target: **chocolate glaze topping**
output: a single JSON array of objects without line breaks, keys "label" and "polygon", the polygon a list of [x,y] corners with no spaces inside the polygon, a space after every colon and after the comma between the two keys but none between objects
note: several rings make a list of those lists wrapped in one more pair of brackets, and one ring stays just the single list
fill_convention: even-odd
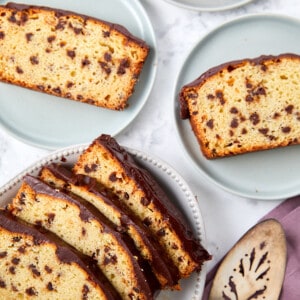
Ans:
[{"label": "chocolate glaze topping", "polygon": [[147,232],[147,230],[136,217],[131,214],[128,209],[118,198],[103,187],[99,185],[95,179],[88,176],[79,174],[77,175],[62,165],[54,163],[44,167],[44,168],[49,170],[53,175],[66,183],[66,185],[71,184],[83,187],[85,189],[101,198],[107,204],[111,206],[122,214],[121,221],[122,226],[126,232],[129,225],[133,226],[140,234],[144,242],[152,252],[154,259],[152,262],[153,267],[168,280],[168,285],[173,286],[177,284],[179,279],[178,270],[169,259],[160,251],[160,247],[156,241],[151,237],[151,233]]},{"label": "chocolate glaze topping", "polygon": [[[67,194],[61,191],[54,189],[50,186],[37,178],[29,175],[26,175],[23,180],[38,194],[45,194],[57,198],[63,199],[79,207],[80,211],[80,217],[82,221],[87,222],[92,219],[97,219],[102,226],[105,233],[107,232],[117,237],[119,243],[126,249],[133,254],[134,248],[131,241],[125,236],[118,232],[113,229],[113,226],[109,220],[103,215],[92,205],[86,201],[72,194]],[[145,294],[146,294],[150,300],[158,287],[158,285],[155,279],[149,277],[149,273],[144,264],[145,270],[138,264],[143,262],[143,260],[138,253],[134,253],[135,259],[132,254],[131,260],[135,270],[136,277],[140,286]],[[148,279],[148,284],[145,278]]]},{"label": "chocolate glaze topping", "polygon": [[141,46],[146,48],[150,48],[149,47],[142,39],[140,39],[133,35],[124,27],[122,25],[116,24],[96,18],[82,14],[66,10],[42,6],[29,5],[11,2],[10,2],[5,5],[5,7],[18,11],[25,11],[25,12],[31,9],[37,8],[56,12],[57,16],[61,16],[76,15],[81,17],[84,21],[85,22],[90,19],[90,20],[94,20],[102,22],[106,24],[110,27],[110,30],[115,30],[125,35],[128,39],[133,41],[137,43]]},{"label": "chocolate glaze topping", "polygon": [[31,225],[11,215],[8,211],[0,210],[0,226],[13,233],[17,233],[33,237],[34,243],[38,245],[46,243],[56,244],[56,254],[58,258],[61,262],[69,264],[71,263],[75,263],[78,265],[88,273],[90,277],[90,280],[100,286],[106,295],[108,299],[112,300],[117,299],[117,300],[121,299],[115,290],[92,259],[84,255],[66,243],[57,236],[43,228],[38,228]]},{"label": "chocolate glaze topping", "polygon": [[[246,63],[249,62],[253,65],[260,65],[264,66],[264,62],[270,60],[279,60],[283,58],[299,58],[300,56],[296,54],[292,53],[284,53],[276,56],[272,55],[262,55],[258,57],[254,58],[247,58],[239,60],[236,60],[224,63],[209,69],[201,75],[198,78],[182,87],[182,89],[188,87],[192,88],[203,84],[207,79],[216,74],[222,70],[227,68],[229,72]],[[186,100],[184,98],[182,90],[179,95],[180,115],[181,119],[186,119],[190,117],[190,116]]]},{"label": "chocolate glaze topping", "polygon": [[155,206],[159,208],[159,209],[172,226],[179,236],[183,244],[185,251],[187,251],[194,260],[199,263],[199,267],[197,271],[201,270],[202,263],[207,260],[211,259],[211,256],[198,240],[195,239],[189,225],[184,217],[178,209],[174,205],[148,171],[138,165],[130,154],[116,142],[116,140],[109,135],[102,134],[101,136],[94,141],[94,143],[99,143],[114,155],[125,169],[127,175],[135,180],[141,189],[145,191],[146,197],[149,201],[153,202]]}]

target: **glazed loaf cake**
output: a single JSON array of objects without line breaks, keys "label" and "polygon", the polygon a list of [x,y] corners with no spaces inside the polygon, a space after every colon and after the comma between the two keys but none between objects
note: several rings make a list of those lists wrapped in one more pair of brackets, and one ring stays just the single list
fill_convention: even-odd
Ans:
[{"label": "glazed loaf cake", "polygon": [[300,56],[293,54],[283,54],[276,56],[261,56],[257,58],[229,62],[208,70],[194,81],[182,87],[180,95],[181,118],[189,118],[192,128],[204,154],[208,159],[291,145],[300,143],[300,90],[299,86],[300,78]]},{"label": "glazed loaf cake", "polygon": [[120,299],[107,283],[103,283],[98,279],[99,273],[93,265],[90,259],[79,254],[52,235],[44,231],[42,233],[36,229],[14,218],[5,211],[0,210],[0,299],[88,299],[111,300]]},{"label": "glazed loaf cake", "polygon": [[105,276],[119,293],[123,299],[131,300],[136,299],[144,300],[152,299],[152,291],[149,286],[146,275],[139,263],[139,258],[131,249],[123,238],[121,234],[113,230],[102,215],[82,200],[71,196],[52,188],[40,180],[31,176],[25,176],[23,183],[16,196],[8,207],[9,211],[14,215],[29,223],[43,227],[57,235],[69,244],[84,254],[89,256],[94,259]]},{"label": "glazed loaf cake", "polygon": [[95,179],[84,175],[76,175],[69,169],[65,166],[53,163],[43,167],[40,173],[40,178],[45,182],[57,189],[67,190],[84,199],[93,205],[107,218],[115,225],[118,230],[127,234],[131,238],[140,254],[150,265],[153,273],[159,282],[161,289],[171,288],[172,289],[179,289],[178,279],[179,279],[177,270],[172,268],[172,264],[164,254],[159,244],[153,239],[151,235],[143,224],[133,216],[125,206],[119,200],[119,198],[111,193],[106,189],[98,184]]},{"label": "glazed loaf cake", "polygon": [[132,95],[134,88],[149,52],[149,48],[146,43],[130,34],[124,27],[101,20],[67,11],[44,7],[31,6],[10,3],[0,7],[0,80],[9,83],[54,95],[115,110],[123,110],[128,104],[128,99]]},{"label": "glazed loaf cake", "polygon": [[76,174],[85,174],[96,179],[96,180],[110,189],[119,196],[120,200],[150,230],[178,270],[181,278],[188,277],[193,271],[201,269],[202,263],[211,258],[208,253],[194,237],[188,225],[178,209],[173,206],[171,201],[149,173],[146,170],[139,167],[129,153],[118,144],[115,139],[107,135],[101,135],[85,150],[79,158],[73,169]]}]

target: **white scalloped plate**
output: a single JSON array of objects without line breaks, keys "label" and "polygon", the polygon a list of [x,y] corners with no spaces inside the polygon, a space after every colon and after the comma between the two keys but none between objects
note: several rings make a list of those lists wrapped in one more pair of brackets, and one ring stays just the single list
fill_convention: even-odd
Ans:
[{"label": "white scalloped plate", "polygon": [[[57,97],[8,84],[0,83],[0,125],[13,136],[31,145],[54,150],[76,144],[87,143],[101,131],[113,136],[119,133],[131,123],[139,113],[147,101],[155,79],[157,68],[157,59],[155,34],[150,20],[140,1],[136,0],[125,1],[121,0],[38,0],[21,0],[25,4],[48,6],[72,11],[98,18],[125,26],[132,34],[144,40],[150,47],[150,52],[136,86],[133,94],[129,100],[129,107],[122,111],[115,111]],[[2,5],[10,1],[0,1]]]},{"label": "white scalloped plate", "polygon": [[[205,246],[205,233],[203,221],[199,207],[195,197],[182,177],[171,167],[159,159],[151,156],[140,151],[126,148],[133,156],[140,166],[145,168],[155,177],[158,182],[164,189],[168,195],[180,209],[187,218],[197,238],[201,239],[202,244]],[[13,198],[21,184],[23,178],[26,174],[30,174],[36,176],[44,165],[54,162],[74,164],[78,157],[88,145],[80,145],[62,149],[38,161],[33,165],[22,172],[17,176],[6,184],[0,190],[0,206],[5,206]],[[182,290],[178,292],[170,291],[162,291],[156,300],[181,300],[186,299],[193,300],[197,300],[201,299],[203,292],[206,275],[206,265],[204,264],[200,274],[194,274],[188,279],[182,280],[181,284]]]}]

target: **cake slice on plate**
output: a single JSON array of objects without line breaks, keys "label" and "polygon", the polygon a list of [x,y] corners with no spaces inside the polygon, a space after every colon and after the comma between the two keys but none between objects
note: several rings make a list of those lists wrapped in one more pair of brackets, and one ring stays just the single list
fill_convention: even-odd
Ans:
[{"label": "cake slice on plate", "polygon": [[0,209],[0,298],[3,299],[67,299],[87,299],[110,300],[121,299],[96,266],[94,261],[78,252],[66,244],[56,236],[44,230],[41,232],[35,228],[21,221],[4,211]]}]

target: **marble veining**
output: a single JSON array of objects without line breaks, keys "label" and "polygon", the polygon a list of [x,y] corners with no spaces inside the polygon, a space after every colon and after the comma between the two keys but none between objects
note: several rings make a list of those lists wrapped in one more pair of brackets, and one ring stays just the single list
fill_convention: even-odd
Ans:
[{"label": "marble veining", "polygon": [[[193,191],[199,203],[205,225],[208,248],[215,258],[208,265],[208,270],[221,258],[239,237],[261,217],[279,203],[279,201],[255,201],[241,198],[226,192],[206,181],[197,171],[185,155],[178,140],[173,118],[173,98],[175,83],[179,72],[184,60],[198,40],[211,30],[225,22],[246,14],[261,13],[278,13],[300,18],[300,0],[257,0],[239,8],[217,12],[201,12],[188,10],[174,6],[162,0],[140,0],[150,18],[154,28],[157,40],[158,66],[157,77],[148,101],[143,109],[134,121],[122,132],[117,137],[118,141],[123,145],[150,153],[169,163],[187,182]],[[5,183],[40,158],[46,155],[49,151],[28,145],[16,139],[0,127],[0,186]]]}]

